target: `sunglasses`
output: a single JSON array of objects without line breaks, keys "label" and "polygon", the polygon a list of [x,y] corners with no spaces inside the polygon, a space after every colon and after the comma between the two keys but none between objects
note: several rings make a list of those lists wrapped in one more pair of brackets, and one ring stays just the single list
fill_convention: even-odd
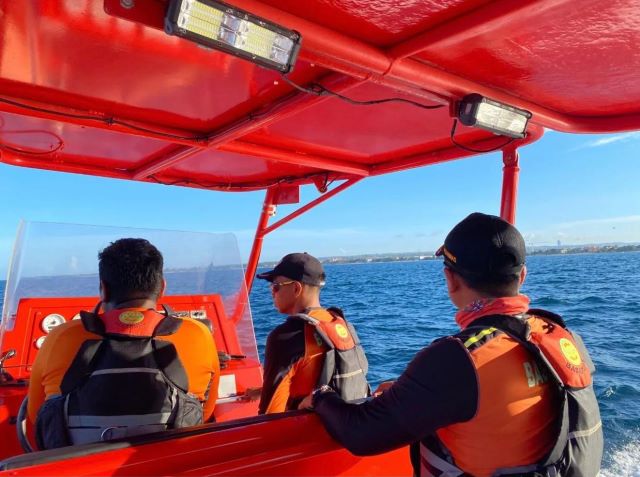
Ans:
[{"label": "sunglasses", "polygon": [[294,280],[289,280],[291,281],[275,282],[270,283],[270,287],[273,292],[276,293],[280,290],[281,287],[297,282]]}]

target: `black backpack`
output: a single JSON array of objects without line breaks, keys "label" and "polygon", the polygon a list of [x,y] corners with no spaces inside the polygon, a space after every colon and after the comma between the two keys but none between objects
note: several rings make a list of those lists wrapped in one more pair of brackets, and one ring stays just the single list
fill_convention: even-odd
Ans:
[{"label": "black backpack", "polygon": [[76,444],[105,441],[165,430],[201,424],[203,419],[202,405],[196,397],[188,393],[188,379],[173,344],[156,337],[175,333],[183,321],[173,316],[165,308],[165,316],[154,329],[152,336],[136,337],[104,333],[104,324],[95,313],[80,312],[83,324],[88,331],[102,336],[101,340],[88,340],[83,343],[66,373],[61,384],[61,395],[46,400],[39,411],[36,422],[36,441],[41,450]]}]

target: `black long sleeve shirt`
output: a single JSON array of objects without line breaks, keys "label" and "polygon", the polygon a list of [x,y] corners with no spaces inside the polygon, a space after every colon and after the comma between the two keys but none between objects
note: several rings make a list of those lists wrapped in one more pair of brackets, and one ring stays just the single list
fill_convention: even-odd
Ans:
[{"label": "black long sleeve shirt", "polygon": [[359,405],[345,403],[335,392],[316,395],[314,407],[330,435],[355,455],[370,455],[388,451],[421,440],[439,428],[470,420],[476,414],[478,403],[478,383],[476,373],[469,354],[460,341],[454,338],[447,338],[437,341],[417,354],[396,382],[381,396]]}]

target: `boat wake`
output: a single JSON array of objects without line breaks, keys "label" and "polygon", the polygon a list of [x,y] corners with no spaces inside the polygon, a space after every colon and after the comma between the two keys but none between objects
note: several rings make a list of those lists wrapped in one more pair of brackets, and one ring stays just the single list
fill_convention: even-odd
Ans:
[{"label": "boat wake", "polygon": [[640,477],[640,462],[637,457],[640,456],[640,440],[634,440],[616,448],[612,449],[611,454],[608,459],[611,463],[600,472],[600,477]]}]

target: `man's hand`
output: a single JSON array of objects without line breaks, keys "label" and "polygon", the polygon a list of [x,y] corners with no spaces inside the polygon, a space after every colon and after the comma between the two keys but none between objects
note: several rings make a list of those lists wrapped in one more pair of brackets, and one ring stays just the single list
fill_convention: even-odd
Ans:
[{"label": "man's hand", "polygon": [[330,386],[325,384],[316,389],[302,400],[302,401],[298,406],[298,410],[302,409],[313,410],[313,400],[316,394],[321,394],[329,392],[335,392]]},{"label": "man's hand", "polygon": [[306,409],[307,410],[312,410],[313,408],[312,402],[313,400],[313,393],[311,393],[305,397],[300,403],[297,408],[300,410]]},{"label": "man's hand", "polygon": [[378,397],[384,393],[386,391],[393,385],[395,381],[394,380],[390,380],[388,381],[382,382],[373,393],[373,397]]},{"label": "man's hand", "polygon": [[259,388],[246,388],[245,391],[243,398],[248,401],[255,401],[259,399],[261,395],[262,387],[257,387]]}]

